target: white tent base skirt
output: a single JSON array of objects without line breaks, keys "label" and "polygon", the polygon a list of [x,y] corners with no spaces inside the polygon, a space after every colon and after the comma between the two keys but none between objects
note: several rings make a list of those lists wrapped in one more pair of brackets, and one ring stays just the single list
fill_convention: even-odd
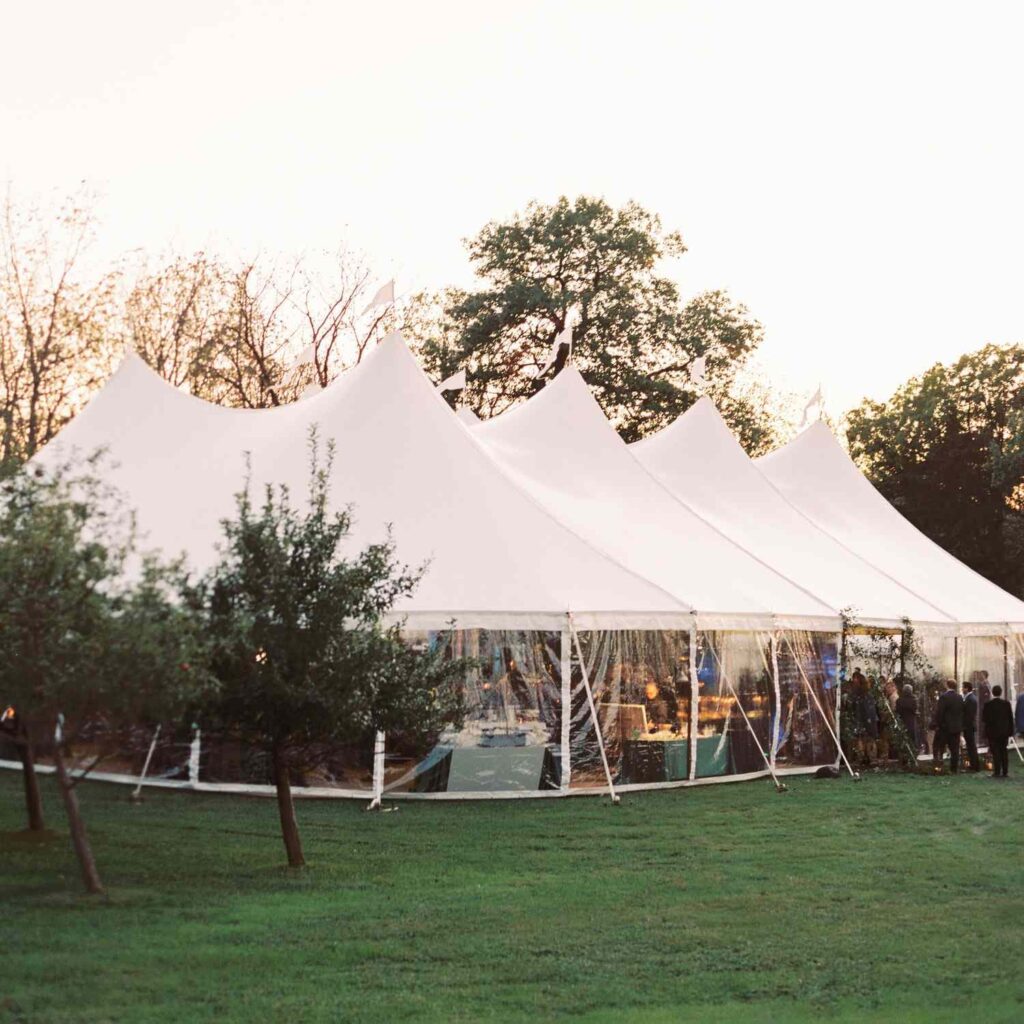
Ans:
[{"label": "white tent base skirt", "polygon": [[[235,783],[208,783],[154,778],[143,780],[138,776],[114,772],[92,771],[86,776],[92,781],[132,786],[142,785],[142,789],[174,790],[201,793],[215,793],[267,798],[274,798],[277,792],[273,786]],[[424,800],[433,801],[502,799],[507,800],[561,798],[583,796],[608,796],[608,787],[583,787],[565,790],[462,792],[396,792],[387,794],[387,800]],[[767,770],[735,775],[651,783],[616,785],[616,793],[624,793],[687,788],[699,786],[770,779],[772,775]],[[371,796],[370,791],[325,787],[306,787],[296,786],[291,789],[294,799],[346,799],[366,802]],[[776,769],[775,775],[783,777],[813,774],[823,766],[801,766]],[[0,769],[21,772],[20,762],[0,759]],[[52,765],[37,765],[36,772],[43,775],[54,774]],[[82,772],[72,772],[77,778]]]}]

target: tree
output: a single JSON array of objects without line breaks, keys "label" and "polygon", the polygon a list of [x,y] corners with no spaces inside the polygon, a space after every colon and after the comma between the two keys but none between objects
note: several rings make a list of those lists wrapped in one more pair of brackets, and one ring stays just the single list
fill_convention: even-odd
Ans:
[{"label": "tree", "polygon": [[95,228],[89,197],[81,193],[69,197],[55,212],[40,205],[16,206],[9,193],[0,212],[0,415],[3,431],[0,441],[0,463],[19,463],[34,454],[67,422],[109,370],[109,352],[104,333],[112,307],[117,275],[111,271],[90,282],[83,279],[81,264]]},{"label": "tree", "polygon": [[128,576],[129,560],[138,558],[131,519],[113,492],[96,476],[97,456],[75,475],[66,465],[51,471],[27,466],[4,482],[0,510],[0,693],[15,712],[14,738],[21,751],[30,829],[43,828],[43,813],[35,767],[35,751],[52,736],[53,759],[75,849],[88,892],[101,893],[103,889],[75,791],[78,780],[71,771],[75,746],[86,728],[101,725],[105,740],[81,774],[89,772],[107,751],[118,748],[118,736],[131,726],[171,718],[194,698],[206,681],[202,670],[204,642],[197,603],[180,565],[165,565],[143,556]]},{"label": "tree", "polygon": [[[558,334],[572,323],[573,360],[624,438],[630,442],[668,424],[700,397],[689,375],[696,358],[705,357],[708,392],[751,448],[764,447],[764,437],[743,395],[732,391],[736,374],[763,338],[761,325],[722,291],[708,291],[683,304],[675,283],[658,273],[659,263],[687,251],[678,232],[664,232],[659,219],[631,201],[617,210],[600,198],[560,199],[551,206],[533,203],[506,223],[491,222],[467,244],[470,260],[483,285],[476,291],[455,290],[420,296],[409,311],[405,328],[414,339],[425,366],[438,380],[465,366],[469,383],[462,400],[484,416],[493,415],[542,387],[546,377],[536,378]],[[553,372],[558,373],[568,360],[568,346],[559,348]]]},{"label": "tree", "polygon": [[881,492],[920,530],[980,573],[1021,597],[1024,593],[1024,347],[990,345],[963,356],[952,366],[937,364],[919,377],[911,378],[886,402],[866,401],[849,415],[847,435],[851,453]]},{"label": "tree", "polygon": [[357,363],[390,325],[394,315],[387,309],[365,317],[361,312],[372,275],[359,258],[343,248],[319,260],[303,258],[277,265],[258,257],[232,262],[201,253],[168,257],[154,269],[142,267],[125,301],[121,329],[126,342],[169,382],[211,402],[242,408],[267,408],[296,400],[308,386],[324,387],[339,374]]},{"label": "tree", "polygon": [[370,545],[350,560],[341,553],[352,522],[350,510],[332,511],[328,486],[333,448],[321,465],[315,433],[311,437],[311,465],[307,509],[294,509],[287,489],[267,487],[261,506],[254,505],[248,487],[238,496],[236,518],[224,522],[226,541],[222,556],[207,578],[209,633],[214,645],[213,670],[221,688],[203,710],[204,722],[218,732],[270,753],[284,843],[290,867],[305,864],[291,793],[290,772],[323,764],[334,745],[368,739],[377,730],[425,735],[461,718],[463,662],[415,651],[403,644],[398,627],[384,628],[379,621],[398,599],[412,592],[422,574],[398,563],[390,540]]}]

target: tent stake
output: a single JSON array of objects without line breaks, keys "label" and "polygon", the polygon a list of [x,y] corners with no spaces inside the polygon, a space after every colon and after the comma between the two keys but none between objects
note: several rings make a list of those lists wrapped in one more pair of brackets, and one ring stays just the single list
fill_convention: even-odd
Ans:
[{"label": "tent stake", "polygon": [[574,642],[581,669],[582,678],[597,738],[599,749],[611,799],[614,804],[620,803],[620,797],[616,794],[607,758],[600,722],[598,717],[585,663],[578,636],[570,613],[568,617],[569,625]]}]

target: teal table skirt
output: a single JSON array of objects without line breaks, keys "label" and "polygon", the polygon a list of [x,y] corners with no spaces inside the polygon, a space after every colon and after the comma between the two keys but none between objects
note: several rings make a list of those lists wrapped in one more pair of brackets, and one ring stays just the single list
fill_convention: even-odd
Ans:
[{"label": "teal table skirt", "polygon": [[[689,739],[661,741],[636,739],[624,741],[622,762],[619,781],[624,784],[686,780],[689,776]],[[712,736],[697,738],[697,778],[705,778],[727,774],[729,770],[730,737]]]}]

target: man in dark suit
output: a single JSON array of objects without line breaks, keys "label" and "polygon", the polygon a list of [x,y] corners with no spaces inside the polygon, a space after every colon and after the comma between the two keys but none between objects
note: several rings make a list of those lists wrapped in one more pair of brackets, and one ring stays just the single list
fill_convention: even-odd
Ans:
[{"label": "man in dark suit", "polygon": [[950,771],[957,774],[959,763],[959,750],[961,734],[963,727],[963,701],[959,694],[955,680],[948,680],[946,690],[939,698],[936,706],[934,724],[936,732],[934,743],[934,761],[941,768],[944,748],[948,748],[950,757]]},{"label": "man in dark suit", "polygon": [[1008,743],[1014,732],[1014,720],[1013,711],[1008,701],[1002,698],[1002,686],[993,686],[992,691],[992,699],[987,702],[982,711],[984,725],[993,761],[993,778],[1008,776]]},{"label": "man in dark suit", "polygon": [[977,744],[978,704],[978,699],[973,690],[973,684],[966,680],[963,684],[963,737],[968,759],[970,771],[979,772],[980,766]]}]

